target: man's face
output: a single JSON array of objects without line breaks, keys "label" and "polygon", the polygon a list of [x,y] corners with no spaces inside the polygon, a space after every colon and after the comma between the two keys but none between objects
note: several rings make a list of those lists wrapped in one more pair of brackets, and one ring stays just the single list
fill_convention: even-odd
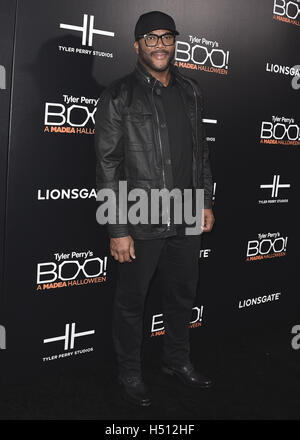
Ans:
[{"label": "man's face", "polygon": [[[145,43],[144,37],[134,42],[134,45],[136,52],[141,60],[149,67],[153,70],[159,72],[165,71],[168,67],[174,56],[175,50],[175,43],[171,46],[166,46],[162,43],[162,39],[159,39],[155,47],[148,47]],[[171,31],[164,29],[160,29],[158,30],[154,30],[148,33],[159,35],[159,36]]]}]

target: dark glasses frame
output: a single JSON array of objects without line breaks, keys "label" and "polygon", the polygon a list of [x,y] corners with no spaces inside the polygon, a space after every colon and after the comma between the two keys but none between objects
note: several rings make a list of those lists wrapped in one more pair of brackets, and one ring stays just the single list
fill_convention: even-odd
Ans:
[{"label": "dark glasses frame", "polygon": [[[155,47],[158,43],[158,42],[160,38],[164,46],[171,46],[175,44],[176,34],[170,31],[171,32],[167,32],[161,35],[159,35],[149,32],[151,33],[148,33],[141,35],[138,36],[137,39],[138,40],[142,38],[144,38],[145,44],[148,47]],[[163,37],[166,35],[172,35],[174,38],[174,42],[171,44],[165,44],[162,38]],[[154,45],[148,45],[146,41],[146,37],[151,35],[156,37],[156,41]]]}]

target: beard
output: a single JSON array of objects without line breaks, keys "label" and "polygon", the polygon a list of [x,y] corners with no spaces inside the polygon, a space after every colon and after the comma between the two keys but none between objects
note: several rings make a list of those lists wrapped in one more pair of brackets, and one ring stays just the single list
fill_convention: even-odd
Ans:
[{"label": "beard", "polygon": [[[156,66],[153,61],[151,53],[145,52],[140,46],[139,49],[139,57],[143,62],[146,65],[154,71],[158,72],[162,72],[167,70],[173,59],[175,54],[175,48],[174,51],[170,53],[166,51],[165,53],[169,55],[166,61],[166,62],[165,66],[159,67]],[[152,52],[157,52],[158,50],[154,51]]]}]

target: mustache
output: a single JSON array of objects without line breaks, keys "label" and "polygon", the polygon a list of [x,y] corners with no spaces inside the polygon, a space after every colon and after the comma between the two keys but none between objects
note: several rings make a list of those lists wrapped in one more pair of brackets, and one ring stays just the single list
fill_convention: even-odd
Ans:
[{"label": "mustache", "polygon": [[151,55],[158,53],[163,54],[167,54],[167,56],[169,52],[168,51],[160,50],[159,51],[155,51],[151,52]]}]

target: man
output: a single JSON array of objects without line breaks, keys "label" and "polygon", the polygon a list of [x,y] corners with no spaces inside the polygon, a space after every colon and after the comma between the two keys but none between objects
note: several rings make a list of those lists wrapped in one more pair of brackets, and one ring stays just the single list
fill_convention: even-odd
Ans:
[{"label": "man", "polygon": [[119,201],[119,181],[127,181],[129,188],[143,188],[148,195],[151,189],[204,189],[204,202],[202,232],[210,232],[214,222],[212,207],[212,179],[209,161],[209,154],[202,119],[203,98],[197,82],[181,74],[172,62],[175,51],[175,36],[179,34],[172,17],[160,11],[151,11],[140,16],[136,24],[134,48],[138,56],[136,66],[133,72],[111,83],[102,95],[96,117],[95,143],[97,159],[97,189],[110,188],[116,195],[114,207],[116,211],[116,223],[108,224],[111,254],[117,262],[117,283],[114,301],[113,338],[119,369],[118,377],[124,397],[129,401],[140,406],[149,406],[151,400],[141,372],[141,355],[144,303],[152,277],[159,266],[165,278],[166,287],[163,296],[163,305],[165,332],[163,339],[163,361],[162,372],[173,376],[186,386],[208,388],[212,381],[196,371],[189,357],[189,324],[196,295],[198,276],[198,261],[201,242],[201,232],[195,235],[185,234],[185,223],[175,224],[173,214],[167,210],[167,221],[157,223],[135,224],[118,222],[122,212]]}]

